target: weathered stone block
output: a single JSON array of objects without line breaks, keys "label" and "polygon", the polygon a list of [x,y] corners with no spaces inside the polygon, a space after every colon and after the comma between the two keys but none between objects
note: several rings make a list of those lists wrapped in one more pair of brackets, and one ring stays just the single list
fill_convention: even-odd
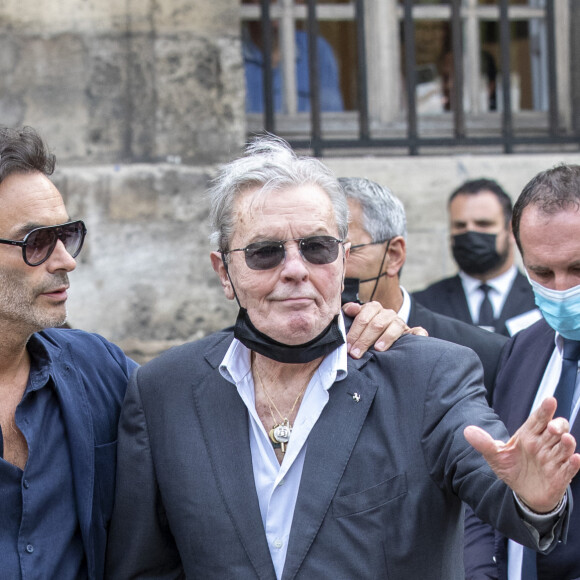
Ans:
[{"label": "weathered stone block", "polygon": [[61,163],[104,163],[172,161],[190,163],[206,163],[227,158],[243,144],[245,137],[244,87],[237,0],[219,0],[215,2],[168,0],[161,3],[131,2],[127,5],[97,0],[64,0],[55,12],[24,0],[22,4],[9,1],[0,5],[0,21],[4,25],[0,40],[0,72],[3,80],[0,92],[0,117],[3,124],[14,126],[30,124],[47,136]]},{"label": "weathered stone block", "polygon": [[241,63],[239,56],[241,50],[239,42],[224,40],[218,42],[188,35],[160,38],[156,43],[156,55],[158,66],[156,73],[157,83],[165,88],[158,95],[157,140],[157,157],[161,159],[178,158],[185,162],[201,163],[229,158],[232,151],[238,149],[244,138],[245,128],[242,111],[244,90]]}]

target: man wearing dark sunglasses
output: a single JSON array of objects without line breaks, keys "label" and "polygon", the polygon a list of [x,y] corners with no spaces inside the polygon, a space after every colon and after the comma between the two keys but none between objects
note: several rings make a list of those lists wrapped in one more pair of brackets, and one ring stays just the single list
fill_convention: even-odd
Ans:
[{"label": "man wearing dark sunglasses", "polygon": [[14,579],[25,578],[99,579],[103,576],[106,527],[111,512],[114,489],[117,421],[129,375],[137,365],[123,354],[119,348],[100,337],[76,330],[57,328],[65,324],[69,273],[73,271],[87,231],[82,221],[70,219],[60,194],[49,178],[54,168],[54,156],[50,155],[38,135],[30,128],[19,130],[0,128],[0,508],[0,577]]},{"label": "man wearing dark sunglasses", "polygon": [[244,156],[222,167],[211,190],[214,251],[210,257],[226,296],[240,305],[235,327],[170,351],[137,370],[130,380],[120,422],[117,490],[109,538],[107,573],[111,579],[150,578],[320,579],[327,578],[463,579],[463,502],[467,502],[487,521],[533,549],[550,550],[564,534],[569,511],[567,483],[580,467],[566,422],[552,419],[556,401],[547,399],[506,445],[507,430],[486,403],[480,362],[472,351],[449,342],[403,335],[388,352],[369,352],[358,360],[348,359],[340,303],[348,252],[348,205],[339,182],[319,160],[296,156],[284,141],[268,136],[251,143]]}]

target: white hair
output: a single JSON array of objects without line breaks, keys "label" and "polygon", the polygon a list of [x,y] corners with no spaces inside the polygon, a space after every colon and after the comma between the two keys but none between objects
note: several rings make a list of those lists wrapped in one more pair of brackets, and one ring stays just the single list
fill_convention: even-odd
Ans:
[{"label": "white hair", "polygon": [[224,252],[228,250],[230,241],[234,231],[233,212],[234,203],[237,196],[251,188],[259,188],[261,193],[265,195],[291,187],[310,185],[315,185],[324,191],[329,197],[334,209],[339,238],[346,238],[348,231],[348,206],[343,190],[334,174],[317,158],[298,156],[283,139],[270,135],[257,138],[247,145],[243,156],[222,166],[209,191],[211,205],[210,222],[212,229],[210,236],[211,242],[217,245],[218,250]]}]

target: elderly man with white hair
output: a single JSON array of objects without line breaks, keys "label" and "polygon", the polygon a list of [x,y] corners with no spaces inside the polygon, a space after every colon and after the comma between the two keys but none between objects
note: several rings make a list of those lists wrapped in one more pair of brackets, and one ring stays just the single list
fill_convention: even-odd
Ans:
[{"label": "elderly man with white hair", "polygon": [[215,249],[210,258],[227,298],[237,300],[241,309],[234,328],[172,350],[137,370],[130,381],[120,424],[117,490],[109,540],[108,575],[112,578],[232,578],[239,579],[392,578],[463,579],[463,502],[469,503],[480,517],[531,548],[549,551],[565,534],[569,505],[566,486],[580,465],[566,421],[552,419],[556,401],[548,398],[507,444],[507,430],[486,403],[480,363],[472,351],[450,343],[419,336],[403,335],[388,352],[369,352],[357,360],[347,357],[340,304],[347,255],[348,205],[338,181],[318,159],[297,157],[284,142],[267,136],[250,145],[245,155],[222,168],[211,193]]}]

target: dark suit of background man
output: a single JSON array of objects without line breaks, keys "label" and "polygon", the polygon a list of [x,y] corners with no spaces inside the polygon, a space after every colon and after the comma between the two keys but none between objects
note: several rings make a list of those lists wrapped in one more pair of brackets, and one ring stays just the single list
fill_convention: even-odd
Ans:
[{"label": "dark suit of background man", "polygon": [[116,347],[99,336],[76,330],[57,328],[65,323],[69,273],[76,268],[75,258],[81,249],[86,231],[82,221],[71,221],[59,192],[49,178],[54,169],[55,159],[46,149],[40,137],[30,127],[21,130],[0,128],[0,558],[0,577],[12,580],[31,578],[73,580],[86,579],[97,580],[103,577],[106,532],[111,514],[114,489],[118,416],[130,373],[137,366]]},{"label": "dark suit of background man", "polygon": [[[565,531],[569,480],[580,469],[580,455],[572,453],[574,442],[562,421],[550,421],[556,401],[546,401],[508,445],[491,437],[480,425],[502,440],[508,433],[486,402],[479,360],[471,350],[451,343],[421,336],[402,336],[388,352],[368,352],[359,361],[348,357],[340,308],[342,286],[348,254],[348,205],[338,181],[318,159],[297,157],[284,142],[269,136],[252,142],[245,156],[224,166],[217,176],[211,196],[213,240],[217,247],[210,258],[227,298],[238,301],[240,309],[234,332],[224,331],[167,352],[132,374],[120,422],[118,474],[114,513],[110,529],[107,569],[110,579],[144,578],[255,579],[463,579],[463,501],[471,504],[479,515],[531,547],[551,549]],[[517,496],[496,473],[511,484]]]},{"label": "dark suit of background man", "polygon": [[[544,319],[517,334],[508,344],[497,379],[492,405],[510,429],[513,433],[546,397],[554,394],[563,366],[564,343],[576,346],[567,340],[580,341],[580,165],[564,165],[540,173],[526,185],[514,206],[513,231]],[[495,578],[514,580],[528,580],[528,575],[520,574],[523,549],[481,524],[469,526],[466,545],[467,578]],[[567,580],[580,578],[580,478],[576,475],[571,484],[576,508],[572,515],[567,544],[561,544],[549,555],[537,555],[537,580]],[[556,414],[570,415],[571,434],[580,437],[580,421],[578,417],[580,387],[577,361],[571,361],[570,403],[561,402]]]},{"label": "dark suit of background man", "polygon": [[402,202],[387,188],[365,178],[338,178],[347,196],[351,218],[348,239],[351,243],[351,250],[347,261],[345,291],[342,295],[346,302],[357,298],[353,291],[358,288],[358,299],[364,303],[373,300],[380,302],[384,308],[393,309],[410,326],[420,326],[427,330],[429,336],[446,340],[472,348],[480,358],[484,369],[484,380],[490,401],[502,347],[508,338],[495,333],[491,333],[447,316],[432,312],[410,297],[408,293],[400,284],[400,274],[406,259],[406,217]]},{"label": "dark suit of background man", "polygon": [[510,336],[539,319],[539,314],[535,308],[533,293],[526,279],[514,265],[514,242],[510,224],[512,209],[511,200],[497,182],[487,179],[477,179],[463,184],[451,194],[448,204],[452,254],[459,267],[459,274],[434,283],[424,290],[412,294],[417,301],[433,311]]}]

